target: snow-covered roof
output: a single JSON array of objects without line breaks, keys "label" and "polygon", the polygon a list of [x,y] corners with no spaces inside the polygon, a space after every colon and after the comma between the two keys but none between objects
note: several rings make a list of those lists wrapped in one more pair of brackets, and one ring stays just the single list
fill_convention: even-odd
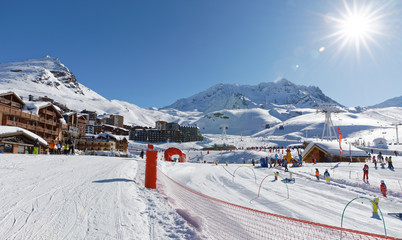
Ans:
[{"label": "snow-covered roof", "polygon": [[76,112],[66,112],[61,115],[65,116],[64,115],[68,116],[73,115],[78,113]]},{"label": "snow-covered roof", "polygon": [[110,116],[110,114],[104,114],[102,115],[98,115],[97,117],[98,119],[109,118]]},{"label": "snow-covered roof", "polygon": [[113,138],[119,141],[124,140],[122,139],[126,139],[127,141],[129,140],[129,136],[117,135],[112,134],[107,132],[105,132],[95,135],[95,138],[102,137],[107,138],[108,135],[111,138]]},{"label": "snow-covered roof", "polygon": [[26,136],[34,140],[37,139],[38,139],[41,144],[47,146],[48,144],[44,139],[32,132],[28,130],[22,128],[9,126],[0,126],[0,136],[2,136],[10,134],[19,133],[21,132]]},{"label": "snow-covered roof", "polygon": [[311,142],[306,148],[302,155],[304,157],[310,150],[312,147],[316,146],[335,156],[345,157],[351,157],[349,156],[356,157],[368,157],[367,153],[364,151],[357,148],[353,146],[342,143],[341,145],[343,152],[343,154],[340,153],[340,147],[338,142]]}]

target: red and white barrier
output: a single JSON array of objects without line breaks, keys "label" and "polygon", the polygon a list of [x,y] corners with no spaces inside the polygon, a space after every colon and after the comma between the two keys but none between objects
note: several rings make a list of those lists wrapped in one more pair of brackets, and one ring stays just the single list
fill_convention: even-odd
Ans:
[{"label": "red and white barrier", "polygon": [[166,175],[158,169],[158,190],[168,198],[169,202],[188,223],[194,227],[202,238],[209,239],[327,239],[340,239],[342,229],[342,239],[397,239],[395,238],[336,227],[292,218],[256,210],[230,203],[202,194],[178,183]]}]

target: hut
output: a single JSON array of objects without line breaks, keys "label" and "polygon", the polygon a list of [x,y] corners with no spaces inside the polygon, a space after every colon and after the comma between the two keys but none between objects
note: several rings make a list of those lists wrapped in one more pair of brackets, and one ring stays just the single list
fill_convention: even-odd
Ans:
[{"label": "hut", "polygon": [[304,152],[303,151],[302,158],[303,162],[312,163],[316,158],[316,162],[364,162],[369,156],[365,151],[358,149],[353,146],[350,146],[346,144],[341,144],[342,152],[338,142],[309,142],[311,143],[306,143],[307,145]]},{"label": "hut", "polygon": [[39,152],[43,154],[48,147],[47,142],[42,138],[34,133],[22,128],[9,126],[0,126],[0,152],[11,153],[32,153],[33,148],[35,140],[38,139],[39,145]]}]

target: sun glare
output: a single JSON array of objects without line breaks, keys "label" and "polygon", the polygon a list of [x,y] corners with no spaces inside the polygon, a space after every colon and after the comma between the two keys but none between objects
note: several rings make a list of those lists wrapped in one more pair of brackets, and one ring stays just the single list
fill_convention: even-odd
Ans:
[{"label": "sun glare", "polygon": [[350,16],[349,18],[345,19],[344,23],[340,24],[344,35],[348,37],[357,38],[365,37],[365,35],[370,33],[370,23],[369,19],[365,18],[364,16],[360,16],[356,15],[357,16]]},{"label": "sun glare", "polygon": [[371,50],[372,44],[379,45],[378,40],[378,36],[386,34],[382,30],[382,21],[386,15],[384,12],[385,6],[382,7],[375,3],[375,1],[371,2],[365,1],[359,5],[356,1],[349,1],[343,0],[343,9],[337,11],[337,16],[326,16],[327,22],[334,31],[325,38],[335,39],[331,44],[341,44],[338,48],[338,53],[348,47],[353,47],[355,50],[358,57],[360,57],[362,45],[373,58]]}]

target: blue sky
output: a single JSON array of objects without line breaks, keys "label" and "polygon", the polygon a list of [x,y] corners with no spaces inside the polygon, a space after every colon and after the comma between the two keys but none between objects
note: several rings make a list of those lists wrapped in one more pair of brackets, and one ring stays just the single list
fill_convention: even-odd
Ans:
[{"label": "blue sky", "polygon": [[[142,107],[163,107],[180,98],[188,97],[219,83],[232,83],[251,85],[285,78],[296,84],[318,86],[328,96],[346,106],[369,106],[393,97],[402,96],[402,2],[384,0],[370,1],[356,0],[357,9],[366,9],[374,20],[369,23],[376,28],[364,38],[368,45],[361,44],[358,52],[354,43],[347,42],[343,47],[344,38],[338,36],[328,37],[338,30],[335,19],[342,20],[346,10],[344,1],[308,0],[242,0],[204,0],[96,1],[16,1],[2,1],[0,12],[0,63],[41,57],[47,55],[59,58],[76,76],[78,81],[109,99],[125,100]],[[347,1],[345,5],[353,7],[353,1]]]}]

